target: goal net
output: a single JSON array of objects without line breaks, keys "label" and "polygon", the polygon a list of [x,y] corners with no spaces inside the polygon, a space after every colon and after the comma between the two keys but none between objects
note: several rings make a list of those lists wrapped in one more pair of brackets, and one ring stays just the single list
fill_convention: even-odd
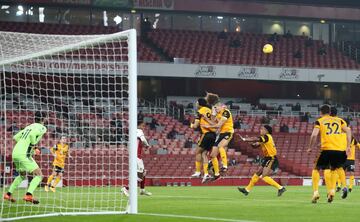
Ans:
[{"label": "goal net", "polygon": [[[32,195],[41,202],[37,204],[27,203],[23,199],[33,175],[28,174],[11,196],[16,199],[16,203],[1,199],[1,218],[7,220],[54,215],[89,214],[137,213],[136,138],[137,118],[136,69],[137,63],[136,30],[130,30],[107,35],[44,35],[24,33],[0,32],[1,103],[0,138],[0,173],[2,194],[6,194],[11,184],[19,174],[12,161],[12,152],[15,142],[12,137],[21,129],[34,122],[34,115],[38,110],[46,115],[45,124],[47,132],[37,145],[41,152],[32,154],[43,174],[43,180]],[[60,180],[54,177],[50,185],[58,184],[55,188],[45,191],[45,186],[54,169],[53,160],[61,156],[52,147],[57,147],[63,136],[69,146],[69,156],[66,158],[63,175]],[[130,199],[121,194],[121,187],[129,185]],[[67,153],[59,148],[61,155]]]}]

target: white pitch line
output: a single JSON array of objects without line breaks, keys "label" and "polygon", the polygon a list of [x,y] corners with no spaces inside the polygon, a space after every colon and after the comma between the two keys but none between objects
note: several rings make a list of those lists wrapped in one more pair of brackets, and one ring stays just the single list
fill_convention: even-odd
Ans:
[{"label": "white pitch line", "polygon": [[[269,199],[252,199],[240,196],[239,198],[217,198],[217,200],[232,201],[246,200],[247,199],[252,202],[275,202],[279,203],[283,202],[290,203],[301,203],[306,204],[310,203],[311,199],[305,200],[294,200],[284,199],[280,197],[271,200]],[[189,199],[213,199],[212,197],[196,196],[183,196],[179,195],[179,196],[159,195],[154,195],[153,194],[152,199],[157,198],[170,198]],[[333,204],[348,205],[356,206],[360,206],[360,203],[348,202],[345,201],[347,200],[339,200],[334,200]],[[325,200],[323,197],[324,202],[325,204]]]},{"label": "white pitch line", "polygon": [[140,215],[152,216],[159,217],[163,217],[178,218],[195,219],[199,220],[214,221],[234,222],[256,222],[254,221],[245,220],[229,219],[224,218],[206,217],[196,216],[182,215],[164,214],[146,213],[137,213]]}]

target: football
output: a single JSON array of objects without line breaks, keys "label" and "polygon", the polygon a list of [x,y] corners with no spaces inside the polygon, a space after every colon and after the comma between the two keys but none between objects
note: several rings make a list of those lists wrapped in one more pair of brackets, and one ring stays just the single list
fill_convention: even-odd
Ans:
[{"label": "football", "polygon": [[273,46],[270,44],[265,44],[263,47],[263,51],[265,54],[269,54],[273,52]]}]

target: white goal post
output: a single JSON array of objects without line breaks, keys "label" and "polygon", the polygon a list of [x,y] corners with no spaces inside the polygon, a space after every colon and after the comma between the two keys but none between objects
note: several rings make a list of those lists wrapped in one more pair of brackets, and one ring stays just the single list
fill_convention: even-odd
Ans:
[{"label": "white goal post", "polygon": [[[103,35],[51,35],[5,32],[0,32],[1,104],[0,140],[0,162],[1,194],[6,194],[17,173],[11,159],[11,153],[15,143],[11,138],[17,131],[34,122],[34,115],[38,110],[46,114],[46,122],[47,132],[37,146],[42,153],[33,156],[42,171],[44,179],[33,195],[41,201],[38,205],[26,203],[21,199],[26,192],[28,178],[11,194],[18,200],[14,203],[1,199],[0,217],[3,221],[37,217],[64,215],[115,214],[129,213],[134,214],[138,213],[137,192],[137,82],[137,36],[135,28],[118,33]],[[61,180],[62,187],[56,188],[56,192],[46,192],[43,187],[47,183],[47,179],[53,172],[54,154],[50,148],[57,145],[61,137],[65,137],[70,148]],[[129,186],[129,199],[122,194],[120,189],[125,186]]]}]

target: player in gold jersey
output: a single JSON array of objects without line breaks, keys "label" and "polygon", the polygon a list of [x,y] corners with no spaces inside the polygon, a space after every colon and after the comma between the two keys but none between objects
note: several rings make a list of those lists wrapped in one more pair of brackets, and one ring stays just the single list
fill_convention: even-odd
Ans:
[{"label": "player in gold jersey", "polygon": [[222,172],[227,172],[227,162],[228,164],[226,152],[227,147],[233,136],[234,131],[232,113],[226,107],[226,106],[220,103],[216,103],[213,108],[213,114],[215,117],[216,124],[212,125],[207,125],[203,127],[215,128],[217,136],[214,145],[210,154],[211,160],[212,165],[214,170],[214,177],[211,178],[212,181],[217,180],[220,176],[220,172],[219,165],[217,157],[219,153],[222,160],[223,167],[222,168]]},{"label": "player in gold jersey", "polygon": [[[330,116],[330,105],[323,105],[320,109],[320,118],[316,121],[310,140],[308,152],[311,152],[312,148],[315,146],[317,137],[320,133],[321,143],[321,153],[317,159],[312,173],[313,193],[312,203],[316,203],[320,196],[318,190],[318,186],[320,178],[319,170],[323,169],[328,196],[328,202],[330,203],[334,200],[336,183],[338,175],[341,175],[342,167],[346,160],[346,153],[350,151],[351,133],[345,121],[338,117],[334,117]],[[346,138],[342,135],[346,132]]]},{"label": "player in gold jersey", "polygon": [[[347,196],[348,192],[346,181],[346,177],[345,170],[343,169],[339,169],[338,171],[337,169],[338,177],[338,181],[337,179],[338,185],[338,189],[337,187],[336,192],[339,192],[341,189],[340,185],[341,186],[343,191],[342,193],[342,197],[344,200]],[[337,108],[334,106],[332,106],[331,109],[331,114],[329,114],[333,117],[338,117],[337,114]],[[340,134],[343,136],[342,140],[346,140],[346,133],[345,133]]]},{"label": "player in gold jersey", "polygon": [[[349,192],[352,192],[352,190],[354,183],[355,162],[356,150],[356,148],[360,149],[360,143],[353,137],[352,137],[350,149],[350,155],[347,156],[347,159],[343,167],[345,171],[349,173],[350,174],[349,179]],[[338,181],[338,187],[337,191],[340,191],[341,189],[340,185],[343,185],[341,181]]]},{"label": "player in gold jersey", "polygon": [[255,184],[257,183],[260,178],[265,182],[270,185],[274,186],[278,191],[278,196],[280,196],[286,191],[285,187],[284,187],[279,184],[269,176],[275,171],[277,170],[279,164],[276,156],[277,152],[274,141],[272,135],[272,127],[268,125],[265,125],[260,128],[260,137],[244,138],[241,137],[243,141],[252,143],[252,147],[261,147],[264,157],[262,160],[261,165],[257,172],[253,175],[247,187],[243,188],[238,187],[238,190],[242,193],[247,196],[250,192]]},{"label": "player in gold jersey", "polygon": [[216,136],[215,129],[207,128],[203,127],[203,125],[212,124],[211,115],[211,110],[205,98],[199,98],[197,102],[198,109],[198,113],[194,123],[190,127],[194,129],[200,127],[201,136],[198,142],[198,146],[196,150],[195,163],[196,170],[192,177],[198,178],[201,174],[201,162],[203,165],[204,176],[202,182],[206,182],[210,177],[208,173],[208,163],[206,153],[209,152],[214,144]]},{"label": "player in gold jersey", "polygon": [[[45,186],[45,191],[48,192],[50,187],[50,189],[53,192],[57,191],[55,189],[57,185],[60,181],[63,175],[65,165],[65,161],[66,159],[69,155],[69,146],[67,142],[67,138],[64,136],[62,136],[58,144],[57,144],[49,150],[51,151],[51,152],[54,156],[53,167],[53,171],[52,175],[50,175]],[[55,179],[54,183],[52,183],[54,178],[56,178]]]}]

